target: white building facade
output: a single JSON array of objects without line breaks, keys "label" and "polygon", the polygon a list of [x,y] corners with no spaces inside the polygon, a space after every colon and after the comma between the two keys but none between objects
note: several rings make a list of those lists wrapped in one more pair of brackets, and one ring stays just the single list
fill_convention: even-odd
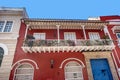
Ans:
[{"label": "white building facade", "polygon": [[19,36],[19,31],[21,23],[21,18],[25,18],[27,17],[26,10],[23,8],[13,8],[1,7],[0,10],[0,80],[9,80],[10,73],[13,60],[15,51],[16,51],[15,48],[16,50],[17,39]]}]

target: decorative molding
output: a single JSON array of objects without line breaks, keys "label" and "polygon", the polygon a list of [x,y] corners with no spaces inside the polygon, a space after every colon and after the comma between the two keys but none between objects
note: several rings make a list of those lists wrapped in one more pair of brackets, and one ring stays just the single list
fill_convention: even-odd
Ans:
[{"label": "decorative molding", "polygon": [[[32,76],[32,80],[33,80],[34,74],[34,68],[32,64],[28,63],[24,62],[26,63],[22,63],[20,64],[15,68],[13,80],[15,80],[15,74],[18,67],[25,64],[32,66],[33,72]],[[25,75],[25,74],[24,73],[24,75]]]},{"label": "decorative molding", "polygon": [[67,61],[71,60],[75,60],[81,63],[83,68],[85,67],[84,63],[80,60],[76,58],[68,58],[63,61],[62,62],[59,68],[62,68],[64,63]]},{"label": "decorative molding", "polygon": [[8,48],[5,44],[1,43],[0,42],[0,47],[2,47],[4,51],[4,55],[8,55]]},{"label": "decorative molding", "polygon": [[34,60],[28,59],[22,59],[18,61],[13,64],[11,70],[12,70],[15,65],[20,64],[20,62],[30,61],[30,62],[34,63],[34,64],[36,68],[36,69],[40,69],[39,68],[37,64]]}]

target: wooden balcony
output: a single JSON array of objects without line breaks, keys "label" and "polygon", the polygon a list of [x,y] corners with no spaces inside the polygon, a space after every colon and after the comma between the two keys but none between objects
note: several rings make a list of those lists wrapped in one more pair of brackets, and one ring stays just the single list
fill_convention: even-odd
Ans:
[{"label": "wooden balcony", "polygon": [[30,40],[25,40],[23,44],[22,48],[25,53],[41,53],[45,52],[43,53],[50,52],[48,53],[52,52],[56,53],[54,52],[75,52],[90,51],[109,51],[113,49],[114,47],[113,42],[112,44],[112,40],[108,39],[92,40],[85,40],[77,39],[76,41],[68,40],[61,40],[58,42],[59,41],[55,39],[53,40],[54,39],[44,40],[40,40],[28,39]]}]

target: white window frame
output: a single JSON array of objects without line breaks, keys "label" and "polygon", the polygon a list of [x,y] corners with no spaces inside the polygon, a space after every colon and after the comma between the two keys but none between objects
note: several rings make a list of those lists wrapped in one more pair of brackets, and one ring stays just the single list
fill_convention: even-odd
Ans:
[{"label": "white window frame", "polygon": [[[70,61],[65,65],[64,70],[65,76],[65,80],[73,79],[73,80],[77,78],[72,78],[66,79],[66,74],[81,73],[81,77],[77,79],[84,80],[83,76],[83,72],[82,67],[78,62],[74,61]],[[76,67],[77,69],[77,67],[80,68],[80,73],[79,71],[73,72],[74,71],[66,72],[65,69],[67,68],[71,68],[71,69]],[[68,66],[70,67],[66,66],[71,62],[74,62],[80,66]]]},{"label": "white window frame", "polygon": [[[35,34],[42,35],[44,34],[45,39],[41,39],[43,40],[46,40],[46,33],[33,33],[33,37]],[[35,39],[38,40],[42,40],[40,39]]]},{"label": "white window frame", "polygon": [[[21,63],[21,64],[17,66],[14,72],[14,75],[13,80],[15,80],[16,72],[16,71],[19,67],[20,66],[26,64],[31,66],[33,70],[32,76],[32,80],[34,80],[34,71],[35,71],[33,66],[29,63]],[[27,74],[22,74],[25,75]]]},{"label": "white window frame", "polygon": [[118,74],[120,78],[120,68],[118,68]]},{"label": "white window frame", "polygon": [[4,22],[3,24],[3,28],[2,26],[1,32],[3,32],[5,25],[5,21],[0,21],[0,22]]},{"label": "white window frame", "polygon": [[90,40],[96,40],[96,39],[90,39],[91,33],[92,34],[97,34],[99,39],[97,39],[98,41],[100,38],[99,32],[88,32],[89,38]]},{"label": "white window frame", "polygon": [[3,48],[1,47],[0,47],[3,51],[3,53],[1,57],[0,58],[0,63],[1,61],[0,66],[1,67],[4,56],[4,52],[5,52]]},{"label": "white window frame", "polygon": [[117,34],[120,34],[120,32],[118,33],[116,33],[117,40],[118,42],[118,46],[120,46],[120,38],[118,38]]},{"label": "white window frame", "polygon": [[[14,21],[12,20],[3,20],[4,22],[3,29],[2,27],[2,32],[0,32],[1,33],[8,33],[12,32],[13,27],[14,23]],[[12,21],[12,23],[11,30],[8,32],[4,32],[6,24],[8,21]],[[1,21],[0,20],[0,22],[1,22]]]},{"label": "white window frame", "polygon": [[76,42],[76,33],[74,32],[64,32],[64,40],[72,40],[70,39],[65,39],[65,35],[68,34],[74,34],[75,35],[75,39],[74,39]]},{"label": "white window frame", "polygon": [[7,45],[6,45],[2,43],[0,43],[0,48],[1,46],[4,50],[4,55],[8,55],[8,49]]},{"label": "white window frame", "polygon": [[[0,43],[0,47],[3,48],[4,52],[4,54],[2,60],[3,61],[5,55],[8,55],[8,49],[7,45],[6,45],[2,43]],[[2,62],[1,61],[1,65],[0,68],[2,66]]]}]

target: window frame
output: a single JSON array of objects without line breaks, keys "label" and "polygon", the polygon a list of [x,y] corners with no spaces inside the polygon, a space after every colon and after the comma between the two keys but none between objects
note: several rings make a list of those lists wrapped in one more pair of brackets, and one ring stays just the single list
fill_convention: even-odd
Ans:
[{"label": "window frame", "polygon": [[[13,20],[1,20],[0,22],[4,21],[2,22],[4,22],[4,24],[0,33],[8,33],[12,32],[13,27],[14,23],[14,21]],[[10,22],[8,21],[12,22],[11,28],[9,32],[4,32],[7,22]]]},{"label": "window frame", "polygon": [[0,62],[1,60],[0,67],[1,67],[3,59],[5,52],[3,47],[0,47],[3,51],[3,54],[1,58],[0,56]]},{"label": "window frame", "polygon": [[[76,74],[76,78],[75,76],[72,77],[74,78],[68,78],[70,79],[74,79],[78,78],[76,79],[80,79],[84,80],[83,73],[83,69],[81,64],[80,64],[76,61],[69,61],[69,63],[68,61],[64,67],[64,70],[65,80],[67,80],[67,76],[66,78],[67,74],[73,74],[74,76],[74,72]],[[75,69],[76,68],[81,70],[79,71],[66,71],[70,68],[74,68]],[[70,64],[73,63],[78,64],[76,66],[68,65]],[[77,78],[77,73],[78,74],[81,74],[80,77]]]},{"label": "window frame", "polygon": [[120,34],[120,32],[117,32],[116,34],[117,39],[118,43],[118,46],[120,46],[120,39],[117,35],[118,34]]},{"label": "window frame", "polygon": [[[29,63],[25,62],[23,63],[22,63],[15,68],[13,80],[15,80],[16,72],[18,68],[22,65],[26,65],[26,64],[31,66],[32,68],[30,69],[33,69],[33,73],[31,74],[32,76],[32,80],[34,80],[34,70],[35,72],[33,65]],[[23,75],[25,75],[24,73]],[[27,68],[26,67],[26,69],[27,69]]]},{"label": "window frame", "polygon": [[90,40],[96,40],[96,39],[90,39],[90,37],[91,33],[93,34],[97,34],[99,38],[100,39],[97,39],[98,40],[101,39],[100,36],[99,32],[92,32],[88,32],[89,38]]},{"label": "window frame", "polygon": [[34,38],[35,36],[34,35],[37,34],[41,35],[44,34],[45,39],[37,39],[35,38],[35,40],[46,40],[46,33],[33,33],[33,34]]},{"label": "window frame", "polygon": [[4,22],[3,25],[3,26],[0,32],[3,32],[3,30],[5,26],[5,21],[0,21],[0,22]]},{"label": "window frame", "polygon": [[[68,35],[69,34],[73,34],[75,37],[74,41],[76,41],[76,32],[64,32],[64,40],[69,40],[69,39],[65,39],[65,38],[66,33]],[[72,39],[70,39],[70,40],[71,40]]]}]

